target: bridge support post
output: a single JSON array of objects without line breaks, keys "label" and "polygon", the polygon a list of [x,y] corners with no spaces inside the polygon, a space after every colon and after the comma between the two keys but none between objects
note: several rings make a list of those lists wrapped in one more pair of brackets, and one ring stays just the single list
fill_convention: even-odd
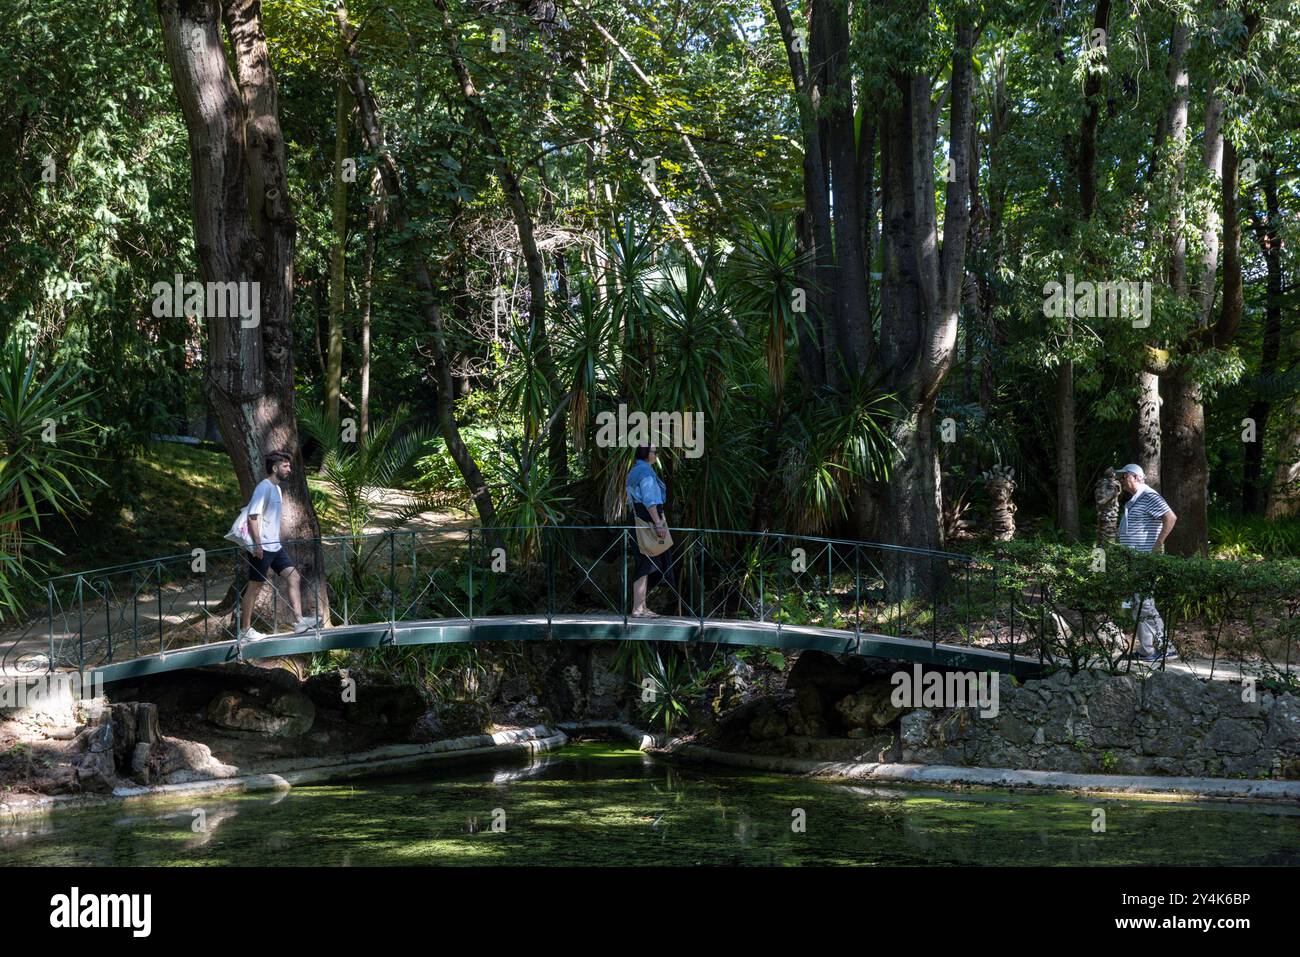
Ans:
[{"label": "bridge support post", "polygon": [[546,557],[547,611],[547,638],[550,639],[553,635],[553,620],[555,600],[554,591],[554,544],[553,537],[546,536],[544,528],[544,550]]},{"label": "bridge support post", "polygon": [[54,587],[52,581],[47,581],[48,639],[49,654],[47,671],[51,674],[54,670],[55,664],[54,621]]},{"label": "bridge support post", "polygon": [[106,636],[107,644],[108,663],[111,663],[113,658],[113,647],[111,610],[111,603],[109,600],[109,589],[108,580],[106,577],[103,581],[103,595],[105,607]]},{"label": "bridge support post", "polygon": [[390,605],[390,626],[395,627],[396,613],[395,550],[395,531],[389,531],[390,558],[389,579]]},{"label": "bridge support post", "polygon": [[697,642],[703,639],[706,597],[704,572],[705,564],[705,551],[703,533],[697,532],[697,539],[699,555],[699,579],[700,583],[699,596],[699,629],[697,635]]},{"label": "bridge support post", "polygon": [[79,671],[84,671],[84,581],[79,574],[77,580],[78,615],[79,619],[78,629],[79,647]]},{"label": "bridge support post", "polygon": [[162,567],[160,562],[156,562],[157,592],[156,605],[158,628],[159,652],[160,656],[165,655],[162,603]]},{"label": "bridge support post", "polygon": [[859,655],[861,640],[861,601],[860,554],[861,546],[855,543],[854,548],[855,588],[855,642],[854,653]]}]

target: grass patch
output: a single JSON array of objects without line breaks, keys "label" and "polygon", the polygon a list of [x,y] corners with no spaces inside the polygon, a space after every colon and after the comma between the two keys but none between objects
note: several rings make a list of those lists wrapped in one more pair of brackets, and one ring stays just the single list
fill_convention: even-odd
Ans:
[{"label": "grass patch", "polygon": [[[133,499],[115,514],[95,520],[84,519],[49,524],[49,539],[65,553],[45,558],[50,576],[165,556],[187,554],[196,546],[210,549],[229,546],[222,538],[245,502],[228,455],[220,452],[174,443],[155,443],[145,454],[123,465],[132,472]],[[308,481],[319,518],[326,533],[341,521],[341,512],[322,484],[309,472]]]}]

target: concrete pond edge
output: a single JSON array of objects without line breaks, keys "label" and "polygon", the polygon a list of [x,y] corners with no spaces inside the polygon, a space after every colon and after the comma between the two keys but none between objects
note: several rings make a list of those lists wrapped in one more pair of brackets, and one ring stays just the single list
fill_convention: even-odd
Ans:
[{"label": "concrete pond edge", "polygon": [[1040,791],[1059,791],[1105,798],[1123,798],[1164,801],[1239,801],[1300,804],[1300,781],[1191,777],[1084,774],[1049,771],[913,764],[833,762],[726,751],[676,740],[661,751],[669,757],[691,763],[712,763],[796,775],[954,788],[977,787]]},{"label": "concrete pond edge", "polygon": [[65,795],[23,795],[0,802],[0,825],[23,816],[47,814],[59,810],[84,808],[160,798],[194,796],[206,797],[273,790],[289,790],[293,787],[336,782],[349,779],[414,771],[425,767],[494,755],[547,752],[561,747],[569,740],[566,734],[539,724],[531,728],[460,737],[422,744],[389,745],[362,752],[295,761],[292,766],[281,770],[174,784],[120,787],[110,793]]}]

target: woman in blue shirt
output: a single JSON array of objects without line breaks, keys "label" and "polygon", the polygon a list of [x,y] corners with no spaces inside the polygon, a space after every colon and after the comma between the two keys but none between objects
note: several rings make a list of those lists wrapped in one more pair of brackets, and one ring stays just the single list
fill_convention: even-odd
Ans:
[{"label": "woman in blue shirt", "polygon": [[[629,504],[635,516],[652,525],[660,541],[665,541],[667,529],[664,507],[666,499],[666,487],[653,466],[657,459],[657,452],[654,447],[640,446],[636,452],[636,460],[627,477],[626,492]],[[659,617],[645,607],[648,590],[659,582],[668,571],[670,548],[655,556],[649,556],[641,552],[635,533],[632,537],[636,557],[631,615],[638,617]]]}]

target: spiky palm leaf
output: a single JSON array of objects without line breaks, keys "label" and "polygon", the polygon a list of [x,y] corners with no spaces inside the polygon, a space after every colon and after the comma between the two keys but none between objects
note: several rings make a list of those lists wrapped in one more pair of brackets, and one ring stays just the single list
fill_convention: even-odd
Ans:
[{"label": "spiky palm leaf", "polygon": [[769,379],[778,395],[783,388],[786,363],[785,345],[799,321],[810,321],[806,308],[800,312],[796,308],[810,293],[800,275],[811,258],[808,254],[799,254],[796,234],[790,222],[769,212],[763,220],[745,223],[745,234],[729,258],[727,271],[732,280],[734,306],[741,312],[758,320],[764,329],[764,348]]},{"label": "spiky palm leaf", "polygon": [[[307,406],[300,411],[300,422],[305,431],[323,446],[322,476],[343,510],[348,533],[354,537],[362,536],[368,526],[386,531],[400,527],[412,518],[436,507],[435,496],[410,491],[413,468],[424,447],[436,434],[424,426],[407,427],[409,414],[404,407],[374,425],[368,434],[356,436],[355,442],[345,441],[345,434],[339,422],[319,407]],[[391,515],[377,520],[376,513],[390,490],[401,490],[411,497],[398,505]]]}]

